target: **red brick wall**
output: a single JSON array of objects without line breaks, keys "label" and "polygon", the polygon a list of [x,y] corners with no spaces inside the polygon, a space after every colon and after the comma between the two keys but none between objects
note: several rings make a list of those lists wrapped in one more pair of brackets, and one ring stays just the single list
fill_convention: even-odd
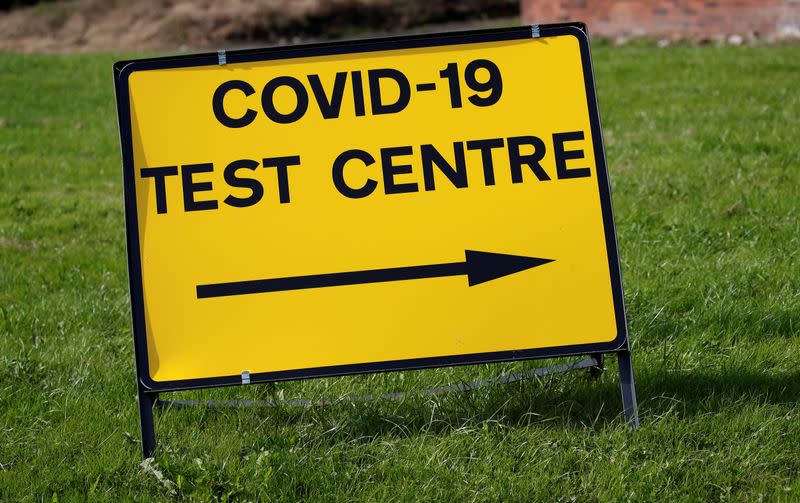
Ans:
[{"label": "red brick wall", "polygon": [[545,23],[569,21],[582,21],[586,23],[590,34],[607,36],[642,35],[664,37],[732,35],[736,34],[746,36],[755,34],[761,36],[797,33],[800,26],[800,0],[521,0],[522,19],[527,23]]}]

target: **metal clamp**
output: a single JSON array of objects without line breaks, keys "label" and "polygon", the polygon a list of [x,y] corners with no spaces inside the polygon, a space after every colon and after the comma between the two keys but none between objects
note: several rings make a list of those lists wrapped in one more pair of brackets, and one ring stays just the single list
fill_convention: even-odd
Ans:
[{"label": "metal clamp", "polygon": [[223,50],[219,50],[218,52],[217,50],[218,58],[218,64],[221,65],[225,65],[227,62],[226,53],[227,52]]},{"label": "metal clamp", "polygon": [[531,37],[534,38],[539,38],[540,36],[540,29],[538,24],[532,24],[531,27]]},{"label": "metal clamp", "polygon": [[249,384],[250,382],[250,372],[246,370],[243,370],[241,374],[241,382],[244,386],[244,384]]}]

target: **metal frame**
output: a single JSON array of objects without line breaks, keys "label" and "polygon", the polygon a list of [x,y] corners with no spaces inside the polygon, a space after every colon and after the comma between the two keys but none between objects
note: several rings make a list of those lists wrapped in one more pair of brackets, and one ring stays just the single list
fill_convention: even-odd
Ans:
[{"label": "metal frame", "polygon": [[367,395],[351,397],[323,398],[314,399],[258,400],[164,400],[156,398],[154,406],[161,409],[175,408],[180,409],[201,406],[210,408],[253,407],[273,407],[282,405],[307,408],[341,403],[368,402],[380,400],[402,400],[410,396],[442,396],[448,393],[473,391],[490,386],[517,382],[530,378],[582,369],[588,369],[590,377],[597,378],[602,372],[602,355],[592,355],[588,358],[568,363],[539,368],[511,374],[503,375],[492,379],[466,382],[423,389],[415,392],[392,392],[375,395]]},{"label": "metal frame", "polygon": [[248,374],[247,383],[257,383],[448,366],[582,355],[618,354],[625,416],[631,427],[638,425],[635,394],[613,213],[588,37],[583,23],[559,24],[406,36],[237,51],[232,51],[118,62],[113,66],[122,155],[129,281],[143,452],[146,457],[152,456],[155,447],[152,408],[160,392],[243,384],[243,375],[237,375],[168,381],[154,381],[149,375],[136,202],[128,79],[132,72],[171,68],[180,68],[330,55],[525,39],[565,35],[576,36],[580,47],[593,142],[617,330],[617,336],[610,342],[474,354],[367,363]]},{"label": "metal frame", "polygon": [[[310,399],[264,400],[162,400],[157,393],[148,392],[140,389],[138,397],[142,438],[142,450],[144,458],[152,457],[155,452],[155,435],[153,407],[164,410],[171,409],[182,409],[203,406],[211,409],[226,408],[291,406],[308,408],[333,405],[341,403],[353,403],[370,402],[378,400],[402,400],[412,395],[442,396],[448,393],[473,391],[484,387],[512,383],[531,378],[583,369],[587,369],[590,377],[598,378],[604,370],[604,354],[598,353],[571,363],[538,368],[518,373],[505,375],[489,380],[467,382],[424,389],[417,392],[395,392],[364,396]],[[626,351],[618,353],[621,389],[625,421],[632,428],[638,428],[639,421],[630,352]]]}]

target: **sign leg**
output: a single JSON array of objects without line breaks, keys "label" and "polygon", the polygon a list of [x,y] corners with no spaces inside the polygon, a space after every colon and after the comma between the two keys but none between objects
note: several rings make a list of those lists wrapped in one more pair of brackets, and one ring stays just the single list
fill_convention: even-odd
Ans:
[{"label": "sign leg", "polygon": [[620,382],[625,420],[631,428],[638,428],[639,424],[638,407],[635,388],[634,376],[630,351],[617,352],[620,377]]},{"label": "sign leg", "polygon": [[153,404],[158,395],[147,393],[140,384],[138,387],[138,401],[143,459],[153,457],[155,449],[155,437],[153,413]]}]

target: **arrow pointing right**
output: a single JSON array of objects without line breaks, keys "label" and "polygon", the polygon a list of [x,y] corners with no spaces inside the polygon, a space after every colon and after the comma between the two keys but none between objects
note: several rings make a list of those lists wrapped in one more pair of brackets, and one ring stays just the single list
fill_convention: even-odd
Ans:
[{"label": "arrow pointing right", "polygon": [[460,262],[334,273],[243,281],[201,285],[197,285],[197,298],[206,298],[337,286],[441,277],[466,275],[470,287],[555,261],[550,259],[477,251],[465,250],[466,261]]},{"label": "arrow pointing right", "polygon": [[473,286],[555,261],[548,259],[515,255],[466,250],[466,271],[469,286]]}]

